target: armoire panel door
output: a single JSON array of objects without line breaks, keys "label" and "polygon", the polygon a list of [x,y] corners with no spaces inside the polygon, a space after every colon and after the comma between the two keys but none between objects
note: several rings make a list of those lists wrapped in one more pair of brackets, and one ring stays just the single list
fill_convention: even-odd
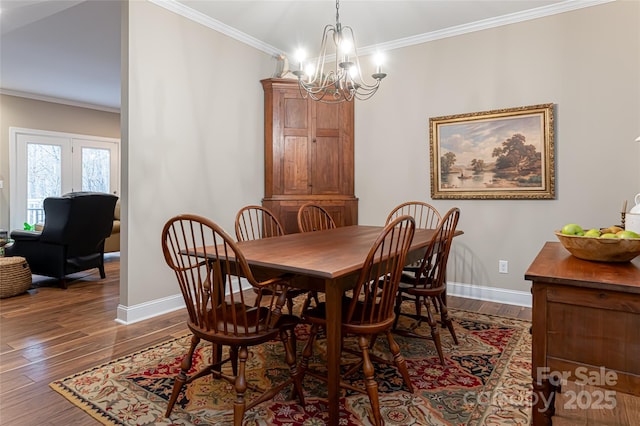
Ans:
[{"label": "armoire panel door", "polygon": [[281,110],[278,115],[280,119],[277,124],[281,126],[280,135],[274,142],[277,147],[274,154],[274,162],[278,163],[274,169],[280,171],[278,177],[282,180],[275,182],[277,187],[275,193],[286,195],[308,195],[310,191],[310,173],[309,168],[310,144],[310,125],[311,113],[310,106],[306,100],[301,98],[298,92],[293,90],[282,90],[277,92],[279,98],[278,105]]},{"label": "armoire panel door", "polygon": [[309,145],[307,137],[295,136],[286,136],[283,138],[284,144],[284,148],[280,157],[283,180],[283,195],[304,195],[309,194],[310,190],[309,175]]},{"label": "armoire panel door", "polygon": [[314,195],[322,195],[341,194],[342,172],[341,147],[340,139],[337,137],[321,137],[317,136],[312,144],[311,167],[311,193]]},{"label": "armoire panel door", "polygon": [[308,131],[310,114],[308,109],[311,105],[304,99],[299,97],[299,95],[294,92],[283,92],[284,97],[283,104],[283,125],[285,133],[289,129],[304,129]]},{"label": "armoire panel door", "polygon": [[311,171],[311,194],[316,195],[342,194],[342,182],[344,178],[343,167],[343,153],[344,149],[341,138],[341,120],[342,114],[341,105],[316,102],[311,101],[312,107],[312,147],[310,163]]}]

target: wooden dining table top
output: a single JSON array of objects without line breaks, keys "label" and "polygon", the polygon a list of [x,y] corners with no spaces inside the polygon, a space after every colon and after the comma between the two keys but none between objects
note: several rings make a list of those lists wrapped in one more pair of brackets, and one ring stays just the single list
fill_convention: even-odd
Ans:
[{"label": "wooden dining table top", "polygon": [[[385,227],[375,226],[354,225],[327,230],[304,233],[290,234],[278,237],[242,242],[237,243],[246,259],[251,266],[261,267],[313,278],[328,279],[336,279],[359,271],[362,267],[365,259],[374,242]],[[416,229],[410,250],[414,252],[427,247],[434,233],[434,229]]]}]

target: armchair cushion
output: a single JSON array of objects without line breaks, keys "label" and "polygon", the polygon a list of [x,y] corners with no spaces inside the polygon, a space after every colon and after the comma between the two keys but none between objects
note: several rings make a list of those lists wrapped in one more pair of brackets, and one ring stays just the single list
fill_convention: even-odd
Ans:
[{"label": "armchair cushion", "polygon": [[114,252],[120,252],[120,201],[119,198],[115,205],[112,229],[110,236],[105,240],[105,253]]},{"label": "armchair cushion", "polygon": [[28,241],[39,241],[41,236],[41,232],[39,231],[16,230],[11,232],[11,238],[15,240]]}]

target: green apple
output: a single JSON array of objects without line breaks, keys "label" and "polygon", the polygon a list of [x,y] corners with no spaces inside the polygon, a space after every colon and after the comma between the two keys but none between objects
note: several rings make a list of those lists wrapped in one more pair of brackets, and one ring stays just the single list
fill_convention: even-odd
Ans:
[{"label": "green apple", "polygon": [[619,238],[623,239],[626,238],[640,238],[640,234],[637,233],[629,230],[624,230],[617,233],[616,232],[616,237]]},{"label": "green apple", "polygon": [[601,235],[600,238],[617,238],[616,234],[610,233],[605,233]]},{"label": "green apple", "polygon": [[596,238],[601,236],[601,233],[599,229],[594,229],[596,228],[592,229],[591,229],[585,232],[584,235],[586,237],[596,237]]},{"label": "green apple", "polygon": [[567,224],[562,227],[561,233],[567,235],[573,235],[582,236],[584,235],[584,231],[582,227],[576,224],[570,223],[571,224]]}]

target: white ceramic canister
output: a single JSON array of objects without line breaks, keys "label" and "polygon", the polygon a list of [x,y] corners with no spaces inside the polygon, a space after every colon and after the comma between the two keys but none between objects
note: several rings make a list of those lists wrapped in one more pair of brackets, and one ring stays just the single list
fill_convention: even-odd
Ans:
[{"label": "white ceramic canister", "polygon": [[625,229],[635,232],[640,234],[640,192],[634,197],[635,205],[625,216]]}]

